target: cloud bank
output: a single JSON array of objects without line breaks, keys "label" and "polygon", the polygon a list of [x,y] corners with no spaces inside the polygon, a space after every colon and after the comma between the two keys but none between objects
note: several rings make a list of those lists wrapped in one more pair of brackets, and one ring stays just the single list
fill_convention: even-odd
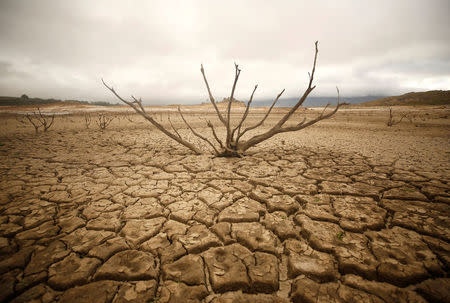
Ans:
[{"label": "cloud bank", "polygon": [[260,85],[254,98],[268,99],[286,88],[285,97],[295,97],[305,89],[314,53],[314,42],[319,39],[319,55],[316,76],[314,96],[335,96],[336,85],[344,96],[401,94],[406,92],[450,88],[450,22],[447,15],[450,10],[449,0],[346,1],[205,1],[25,1],[3,0],[0,6],[0,95],[19,96],[24,93],[30,96],[49,98],[116,101],[101,84],[101,76],[125,96],[140,96],[147,104],[192,103],[204,102],[207,98],[200,71],[200,63],[204,64],[214,95],[219,99],[228,96],[234,76],[234,61],[243,69],[237,91],[237,99],[247,100],[255,83]]}]

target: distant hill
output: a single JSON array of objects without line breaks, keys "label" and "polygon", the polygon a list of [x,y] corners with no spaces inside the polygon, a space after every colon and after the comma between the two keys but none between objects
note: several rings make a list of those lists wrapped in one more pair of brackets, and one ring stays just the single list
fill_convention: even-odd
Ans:
[{"label": "distant hill", "polygon": [[64,103],[74,103],[90,105],[104,106],[108,106],[115,105],[107,102],[101,101],[94,101],[90,102],[86,101],[70,100],[46,99],[36,98],[31,98],[25,95],[20,96],[22,97],[12,97],[0,96],[0,106],[35,106],[47,104]]},{"label": "distant hill", "polygon": [[362,103],[359,105],[366,106],[394,106],[403,105],[407,106],[420,105],[450,105],[450,90],[445,91],[441,90],[434,90],[436,91],[418,92],[412,92],[402,95],[398,96],[386,97],[371,101]]},{"label": "distant hill", "polygon": [[[324,106],[330,103],[331,105],[336,104],[337,100],[336,96],[332,97],[308,97],[305,101],[302,106],[307,107]],[[360,96],[358,97],[341,97],[341,102],[346,102],[352,104],[359,104],[363,102],[380,99],[386,96]],[[296,104],[299,98],[281,98],[277,103],[276,107],[291,107]],[[263,100],[256,100],[253,102],[254,106],[269,106],[273,103],[273,99],[265,99]]]},{"label": "distant hill", "polygon": [[[228,105],[229,99],[230,99],[228,96],[227,98],[223,98],[222,101],[216,101],[216,104],[220,106],[224,106]],[[246,103],[242,101],[236,100],[238,99],[233,98],[232,103],[233,106],[246,106]],[[202,103],[203,104],[211,104],[209,100]]]}]

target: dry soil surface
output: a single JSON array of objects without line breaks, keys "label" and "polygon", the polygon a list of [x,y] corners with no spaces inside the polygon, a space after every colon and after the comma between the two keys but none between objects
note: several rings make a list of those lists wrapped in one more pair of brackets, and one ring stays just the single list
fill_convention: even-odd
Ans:
[{"label": "dry soil surface", "polygon": [[[3,130],[0,139],[0,301],[23,302],[375,302],[449,302],[450,231],[449,124],[446,110],[415,125],[407,121],[389,128],[384,124],[386,116],[369,110],[364,114],[350,111],[301,132],[279,136],[254,148],[244,158],[218,158],[208,155],[196,156],[146,125],[136,117],[117,117],[106,130],[100,132],[93,122],[87,130],[83,116],[58,117],[54,127],[47,132],[36,135],[31,127],[9,116],[2,117]],[[194,126],[202,132],[208,132],[201,117],[190,116]],[[277,119],[266,122],[265,128]],[[185,128],[181,135],[189,136]]]}]

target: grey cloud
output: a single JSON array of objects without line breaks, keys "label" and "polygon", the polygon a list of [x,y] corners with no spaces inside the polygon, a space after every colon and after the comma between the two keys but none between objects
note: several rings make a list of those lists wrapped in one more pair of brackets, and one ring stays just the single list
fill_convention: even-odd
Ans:
[{"label": "grey cloud", "polygon": [[319,52],[316,95],[335,95],[336,84],[348,95],[390,92],[403,93],[408,90],[445,89],[450,85],[449,69],[450,55],[450,26],[447,16],[450,6],[448,1],[399,0],[395,1],[280,1],[276,3],[261,1],[192,1],[188,2],[148,1],[84,1],[66,2],[53,0],[35,1],[17,1],[8,0],[0,2],[0,62],[7,62],[7,66],[0,66],[4,74],[0,78],[0,95],[10,94],[19,95],[26,89],[33,95],[66,99],[73,98],[115,101],[101,85],[100,76],[119,87],[125,96],[136,94],[151,102],[175,103],[205,101],[206,94],[199,70],[200,63],[205,64],[215,95],[220,99],[229,93],[233,75],[233,62],[237,61],[243,69],[237,93],[239,98],[246,99],[255,83],[261,84],[256,97],[265,98],[272,97],[285,87],[287,97],[298,95],[304,87],[312,62],[315,40],[319,40]]}]

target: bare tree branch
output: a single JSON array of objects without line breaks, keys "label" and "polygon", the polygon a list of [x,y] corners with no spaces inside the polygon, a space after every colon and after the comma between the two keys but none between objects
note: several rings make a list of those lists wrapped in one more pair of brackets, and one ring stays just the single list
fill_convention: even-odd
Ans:
[{"label": "bare tree branch", "polygon": [[402,114],[401,118],[399,120],[395,121],[393,116],[392,109],[390,106],[389,111],[389,118],[387,124],[388,127],[393,126],[400,123],[404,118],[407,118],[407,114],[406,113]]},{"label": "bare tree branch", "polygon": [[84,116],[86,129],[90,129],[89,128],[91,121],[91,117],[90,115],[86,113]]},{"label": "bare tree branch", "polygon": [[173,130],[180,139],[181,137],[181,136],[172,123],[171,119],[170,118],[170,114],[168,117],[168,120]]},{"label": "bare tree branch", "polygon": [[97,120],[96,122],[99,127],[99,128],[101,131],[105,130],[108,126],[114,119],[114,117],[112,116],[108,116],[103,113],[99,113],[97,116]]},{"label": "bare tree branch", "polygon": [[215,110],[218,116],[220,121],[226,126],[226,122],[218,108],[214,98],[211,92],[206,76],[204,70],[202,63],[201,66],[201,72],[203,76],[204,81],[207,88],[210,100],[211,104],[212,103]]},{"label": "bare tree branch", "polygon": [[219,139],[215,131],[213,124],[209,121],[207,121],[207,126],[210,127],[210,128],[215,139],[219,144],[222,149],[224,148],[222,141]]},{"label": "bare tree branch", "polygon": [[197,154],[202,154],[202,151],[189,142],[166,130],[161,124],[156,121],[150,116],[148,115],[143,106],[141,101],[135,100],[138,106],[133,102],[128,101],[124,99],[119,95],[116,92],[113,87],[108,86],[102,78],[103,85],[109,90],[120,100],[131,107],[139,114],[152,124],[163,133],[177,142],[188,148]]},{"label": "bare tree branch", "polygon": [[[33,117],[26,113],[26,117],[31,124],[32,124],[35,129],[35,132],[38,133],[39,127],[43,126],[45,132],[52,126],[54,122],[55,114],[51,115],[50,118],[50,122],[48,119],[49,117],[45,115],[41,112],[39,107],[37,107],[37,112],[33,112]],[[34,120],[38,121],[36,122],[32,121]]]},{"label": "bare tree branch", "polygon": [[267,118],[272,110],[274,106],[277,102],[283,93],[284,93],[285,89],[283,89],[277,96],[263,118],[262,117],[261,121],[252,126],[247,128],[240,134],[238,136],[236,140],[238,142],[239,140],[246,132],[256,128],[263,124],[264,122]]},{"label": "bare tree branch", "polygon": [[233,130],[231,134],[231,136],[232,140],[233,140],[236,130],[238,130],[238,134],[237,137],[239,137],[240,132],[242,125],[247,117],[249,112],[249,109],[253,99],[254,94],[258,86],[259,85],[255,85],[254,89],[248,102],[244,113],[239,123]]},{"label": "bare tree branch", "polygon": [[196,132],[190,125],[186,120],[183,115],[181,111],[180,107],[178,107],[178,111],[181,117],[185,124],[186,124],[193,134],[206,142],[213,148],[217,155],[219,152],[213,144],[205,137]]},{"label": "bare tree branch", "polygon": [[[263,133],[256,135],[245,141],[240,142],[241,137],[248,132],[261,126],[266,120],[285,90],[284,89],[277,95],[272,104],[261,120],[254,125],[247,127],[241,132],[245,121],[248,117],[250,108],[257,86],[256,84],[244,112],[238,123],[235,127],[231,127],[231,110],[238,81],[241,71],[236,63],[234,80],[227,106],[226,113],[220,111],[213,96],[202,64],[200,70],[208,92],[209,98],[220,121],[225,126],[226,132],[226,137],[224,141],[220,139],[211,121],[207,121],[207,126],[211,129],[213,137],[220,147],[217,148],[212,141],[199,133],[187,122],[179,106],[178,111],[182,119],[193,134],[210,145],[217,156],[242,156],[247,149],[280,133],[297,131],[312,125],[335,114],[341,106],[347,103],[340,103],[340,97],[339,90],[337,87],[338,101],[334,110],[328,111],[329,103],[317,117],[309,121],[305,118],[291,126],[285,126],[286,122],[293,116],[309,95],[316,88],[313,84],[315,73],[318,54],[318,43],[316,40],[314,58],[312,68],[308,75],[309,79],[307,88],[292,107],[282,117],[277,123]],[[198,154],[202,153],[197,147],[182,138],[179,132],[177,131],[169,117],[169,122],[172,128],[173,133],[156,121],[150,114],[146,112],[141,99],[137,99],[131,95],[133,101],[129,101],[124,99],[111,87],[106,84],[102,79],[104,86],[109,90],[120,100],[131,107],[159,130],[172,139],[185,146]]]},{"label": "bare tree branch", "polygon": [[[282,128],[282,127],[275,128],[275,127],[264,133],[253,137],[240,145],[242,152],[253,146],[261,142],[266,140],[279,133],[294,131],[297,131],[310,126],[320,121],[328,118],[335,114],[341,106],[349,104],[345,103],[340,103],[339,89],[337,87],[338,99],[337,104],[334,110],[325,115],[324,116],[324,111],[316,118],[305,123],[304,120],[295,126]],[[329,106],[327,105],[325,109]]]},{"label": "bare tree branch", "polygon": [[231,133],[230,121],[231,113],[231,106],[234,98],[234,94],[238,79],[241,71],[236,63],[235,64],[235,76],[230,97],[228,104],[227,111],[227,119],[226,128],[227,132],[226,141],[226,146],[230,146],[231,140],[232,142]]},{"label": "bare tree branch", "polygon": [[31,124],[32,124],[35,129],[35,133],[37,134],[38,132],[39,127],[41,127],[36,123],[34,123],[34,122],[28,113],[27,115],[26,113],[26,117]]}]

